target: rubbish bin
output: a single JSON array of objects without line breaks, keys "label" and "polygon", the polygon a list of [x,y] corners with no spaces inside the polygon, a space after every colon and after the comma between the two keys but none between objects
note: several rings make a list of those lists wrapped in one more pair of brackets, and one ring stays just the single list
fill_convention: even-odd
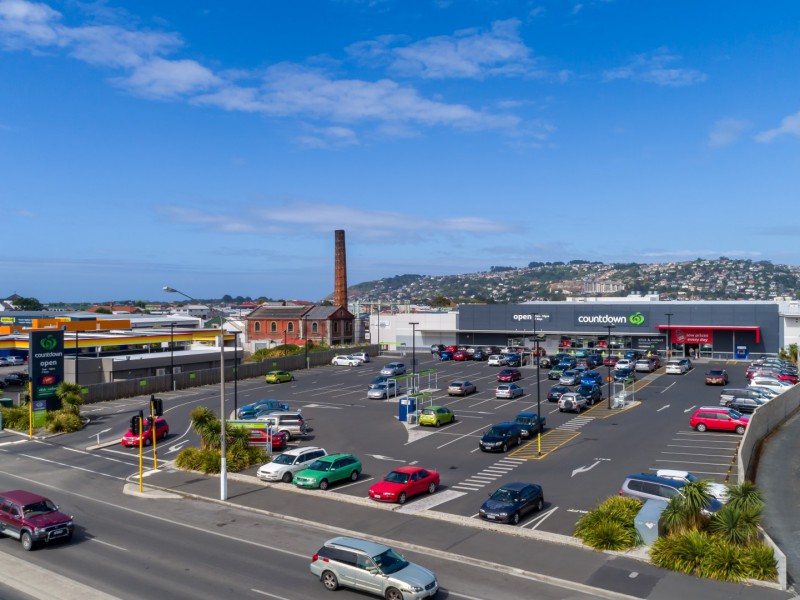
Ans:
[{"label": "rubbish bin", "polygon": [[650,546],[657,540],[660,534],[659,520],[662,512],[667,507],[667,502],[662,500],[648,499],[635,517],[635,528],[645,545]]},{"label": "rubbish bin", "polygon": [[12,398],[0,398],[0,407],[5,408],[13,408],[14,404]]},{"label": "rubbish bin", "polygon": [[409,415],[414,415],[416,411],[416,398],[409,396],[404,396],[398,401],[399,411],[398,417],[401,422],[408,422],[409,418]]}]

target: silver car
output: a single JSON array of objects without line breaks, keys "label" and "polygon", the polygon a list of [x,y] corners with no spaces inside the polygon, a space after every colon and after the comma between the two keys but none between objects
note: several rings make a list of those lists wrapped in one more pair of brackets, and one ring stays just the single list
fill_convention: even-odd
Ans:
[{"label": "silver car", "polygon": [[580,384],[581,378],[581,373],[576,370],[567,370],[560,376],[559,382],[561,385],[572,386]]},{"label": "silver car", "polygon": [[404,364],[399,362],[395,362],[386,364],[380,372],[381,375],[392,376],[401,375],[406,372],[406,368]]},{"label": "silver car", "polygon": [[373,385],[372,385],[368,391],[367,398],[374,399],[388,399],[388,397],[397,395],[398,387],[394,381],[389,381]]},{"label": "silver car", "polygon": [[344,537],[337,537],[327,541],[312,558],[309,571],[321,580],[326,589],[334,591],[340,587],[348,587],[373,594],[389,600],[420,600],[435,596],[439,587],[436,577],[431,571],[408,561],[400,554],[387,546],[366,540]]}]

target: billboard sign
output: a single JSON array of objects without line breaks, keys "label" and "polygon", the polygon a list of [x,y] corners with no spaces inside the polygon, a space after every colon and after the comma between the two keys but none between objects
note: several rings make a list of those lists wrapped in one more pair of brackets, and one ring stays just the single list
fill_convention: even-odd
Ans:
[{"label": "billboard sign", "polygon": [[575,317],[575,325],[579,327],[584,327],[593,325],[603,327],[610,325],[619,326],[626,326],[641,327],[647,325],[647,320],[644,314],[638,310],[633,312],[592,314],[588,314],[576,312]]},{"label": "billboard sign", "polygon": [[56,394],[57,387],[64,379],[64,330],[38,330],[29,332],[29,368],[32,399],[35,408],[38,401],[44,401],[48,410],[57,410],[61,408],[61,403]]},{"label": "billboard sign", "polygon": [[710,329],[695,329],[687,330],[680,328],[674,328],[672,331],[672,343],[679,344],[713,344],[713,331]]}]

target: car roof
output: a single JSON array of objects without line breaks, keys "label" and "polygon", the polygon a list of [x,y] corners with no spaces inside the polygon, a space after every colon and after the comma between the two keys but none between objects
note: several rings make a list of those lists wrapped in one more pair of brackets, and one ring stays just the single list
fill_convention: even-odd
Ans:
[{"label": "car roof", "polygon": [[0,496],[19,504],[23,505],[47,499],[46,498],[37,494],[23,490],[13,490],[6,492],[0,492]]},{"label": "car roof", "polygon": [[524,411],[517,414],[517,417],[536,417],[537,415],[536,413],[527,411]]},{"label": "car roof", "polygon": [[537,484],[520,482],[511,482],[502,485],[499,489],[503,489],[513,491],[520,491],[526,487],[531,486],[539,487]]},{"label": "car roof", "polygon": [[325,450],[319,447],[309,446],[301,447],[291,448],[284,451],[283,454],[294,456],[298,455],[305,452],[312,451],[317,451],[321,450],[323,451]]},{"label": "car roof", "polygon": [[345,537],[337,537],[329,540],[324,543],[325,546],[334,546],[352,549],[363,552],[371,556],[376,556],[386,551],[389,547],[378,543],[367,540]]},{"label": "car roof", "polygon": [[504,428],[515,427],[519,426],[516,423],[512,422],[500,422],[502,423],[497,423],[492,425],[491,427],[497,427]]},{"label": "car roof", "polygon": [[672,479],[665,477],[660,477],[656,475],[649,474],[643,473],[638,474],[633,474],[626,477],[626,479],[637,479],[649,481],[656,483],[662,483],[674,486],[675,487],[683,487],[684,483],[683,481]]},{"label": "car roof", "polygon": [[326,461],[332,461],[341,458],[347,457],[351,457],[353,455],[342,453],[335,453],[333,454],[329,454],[325,456],[319,457],[318,461],[319,460]]}]

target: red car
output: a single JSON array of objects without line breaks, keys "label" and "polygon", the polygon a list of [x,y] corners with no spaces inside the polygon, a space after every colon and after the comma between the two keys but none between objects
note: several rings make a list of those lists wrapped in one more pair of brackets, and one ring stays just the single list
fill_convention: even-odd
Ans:
[{"label": "red car", "polygon": [[454,345],[449,345],[451,346],[447,346],[444,351],[452,353],[454,353],[458,351],[458,347]]},{"label": "red car", "polygon": [[620,357],[616,356],[609,356],[604,359],[603,364],[606,366],[614,367],[617,363]]},{"label": "red car", "polygon": [[728,385],[729,379],[727,372],[723,369],[714,369],[716,370],[711,370],[706,373],[705,380],[705,385]]},{"label": "red car", "polygon": [[497,381],[502,382],[511,382],[519,380],[523,377],[520,371],[516,369],[503,369],[498,373],[497,377]]},{"label": "red car", "polygon": [[[252,429],[249,430],[248,445],[262,446],[266,447],[270,435],[266,431],[260,430]],[[286,435],[282,432],[273,432],[271,442],[273,451],[282,451],[286,449],[287,443]]]},{"label": "red car", "polygon": [[453,360],[458,361],[463,361],[472,360],[472,356],[465,350],[458,350],[453,355]]},{"label": "red car", "polygon": [[753,373],[748,377],[751,379],[755,376],[770,376],[778,379],[783,381],[787,381],[793,384],[798,384],[798,377],[792,374],[773,370],[760,370]]},{"label": "red car", "polygon": [[409,497],[427,492],[431,494],[435,492],[440,483],[440,477],[438,472],[416,467],[408,466],[396,469],[391,472],[380,482],[375,484],[369,488],[369,497],[374,500],[385,502],[395,502],[403,505]]},{"label": "red car", "polygon": [[[155,423],[156,441],[161,440],[167,437],[169,433],[169,427],[166,420],[162,417],[157,417]],[[134,433],[129,429],[124,435],[121,441],[122,445],[128,447],[139,447],[139,435],[138,431]],[[144,420],[142,425],[143,445],[147,446],[151,444],[153,439],[152,431],[147,420]]]}]

